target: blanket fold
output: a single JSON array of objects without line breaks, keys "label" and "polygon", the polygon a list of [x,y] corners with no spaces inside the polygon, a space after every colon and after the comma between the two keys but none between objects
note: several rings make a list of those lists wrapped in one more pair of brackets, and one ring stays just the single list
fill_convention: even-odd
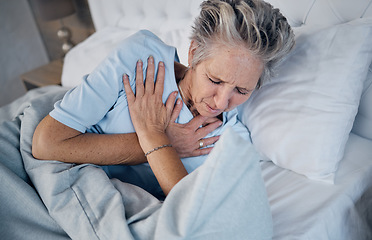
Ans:
[{"label": "blanket fold", "polygon": [[[16,161],[24,163],[25,173],[19,170],[19,163],[15,168],[8,164],[8,168],[15,172],[24,181],[32,182],[38,194],[34,193],[33,201],[37,202],[53,218],[49,227],[62,239],[66,238],[65,231],[71,239],[256,239],[272,239],[272,219],[259,164],[259,159],[251,143],[244,141],[231,129],[227,129],[203,165],[180,181],[172,190],[163,203],[144,190],[134,185],[109,178],[101,167],[90,164],[69,164],[56,161],[41,161],[34,158],[31,153],[33,132],[40,121],[53,107],[53,103],[62,97],[66,89],[55,87],[34,96],[23,103],[23,109],[13,110],[13,131],[19,129],[19,142],[10,143],[15,148],[10,148],[9,156],[15,156]],[[10,152],[15,150],[18,155]],[[1,160],[1,164],[7,161]]]}]

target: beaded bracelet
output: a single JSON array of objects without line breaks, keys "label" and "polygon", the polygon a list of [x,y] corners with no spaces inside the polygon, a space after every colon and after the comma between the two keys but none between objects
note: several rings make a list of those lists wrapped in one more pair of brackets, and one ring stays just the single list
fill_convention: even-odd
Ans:
[{"label": "beaded bracelet", "polygon": [[145,157],[146,157],[153,152],[154,152],[160,149],[167,147],[172,147],[172,145],[170,144],[166,144],[155,148],[151,150],[146,153],[145,152]]}]

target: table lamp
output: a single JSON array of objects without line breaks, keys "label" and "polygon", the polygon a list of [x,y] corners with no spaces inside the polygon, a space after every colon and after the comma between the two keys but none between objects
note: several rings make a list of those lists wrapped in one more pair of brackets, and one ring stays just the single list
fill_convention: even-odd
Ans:
[{"label": "table lamp", "polygon": [[57,32],[58,38],[63,41],[62,49],[65,55],[74,45],[71,40],[71,33],[70,29],[63,25],[63,18],[64,18],[75,13],[75,8],[74,4],[72,0],[33,0],[37,11],[42,20],[49,21],[60,19],[61,27]]}]

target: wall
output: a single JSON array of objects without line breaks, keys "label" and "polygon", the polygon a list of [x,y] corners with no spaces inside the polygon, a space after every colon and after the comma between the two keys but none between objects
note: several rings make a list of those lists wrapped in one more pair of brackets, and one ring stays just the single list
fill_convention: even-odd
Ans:
[{"label": "wall", "polygon": [[48,58],[47,53],[42,41],[27,0],[0,0],[0,86],[0,107],[23,95],[26,91],[19,77],[20,74],[44,64],[48,63]]},{"label": "wall", "polygon": [[[36,13],[34,4],[32,0],[0,0],[0,97],[0,107],[23,95],[26,91],[20,79],[20,75],[35,68],[43,65],[53,60],[63,57],[62,44],[61,40],[57,36],[57,31],[61,26],[59,20],[51,21],[42,21]],[[95,31],[91,18],[88,5],[86,0],[74,0],[76,8],[76,13],[63,19],[64,25],[70,28],[72,33],[72,41],[77,44],[85,39]]]}]

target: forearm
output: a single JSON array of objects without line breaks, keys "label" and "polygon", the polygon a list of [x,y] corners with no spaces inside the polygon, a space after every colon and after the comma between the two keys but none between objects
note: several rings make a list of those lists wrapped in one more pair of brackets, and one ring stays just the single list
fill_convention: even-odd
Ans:
[{"label": "forearm", "polygon": [[[188,174],[178,155],[176,151],[173,147],[163,147],[147,155],[147,160],[161,187],[166,196],[174,186],[184,177]],[[170,143],[169,140],[165,135],[152,136],[150,141],[146,143],[142,142],[141,144],[143,145],[147,152],[157,147],[171,144]]]},{"label": "forearm", "polygon": [[58,144],[54,151],[51,152],[53,159],[65,162],[79,163],[90,163],[100,165],[115,165],[117,164],[134,165],[146,162],[146,159],[143,152],[139,146],[137,138],[135,134],[100,134],[86,133],[67,140],[62,143]]},{"label": "forearm", "polygon": [[47,116],[39,125],[35,131],[33,141],[32,152],[35,158],[42,160],[56,160],[71,163],[90,163],[100,165],[112,165],[119,164],[134,165],[146,162],[143,151],[139,145],[136,133],[122,134],[103,134],[85,133],[83,134],[60,123],[49,116]]}]

